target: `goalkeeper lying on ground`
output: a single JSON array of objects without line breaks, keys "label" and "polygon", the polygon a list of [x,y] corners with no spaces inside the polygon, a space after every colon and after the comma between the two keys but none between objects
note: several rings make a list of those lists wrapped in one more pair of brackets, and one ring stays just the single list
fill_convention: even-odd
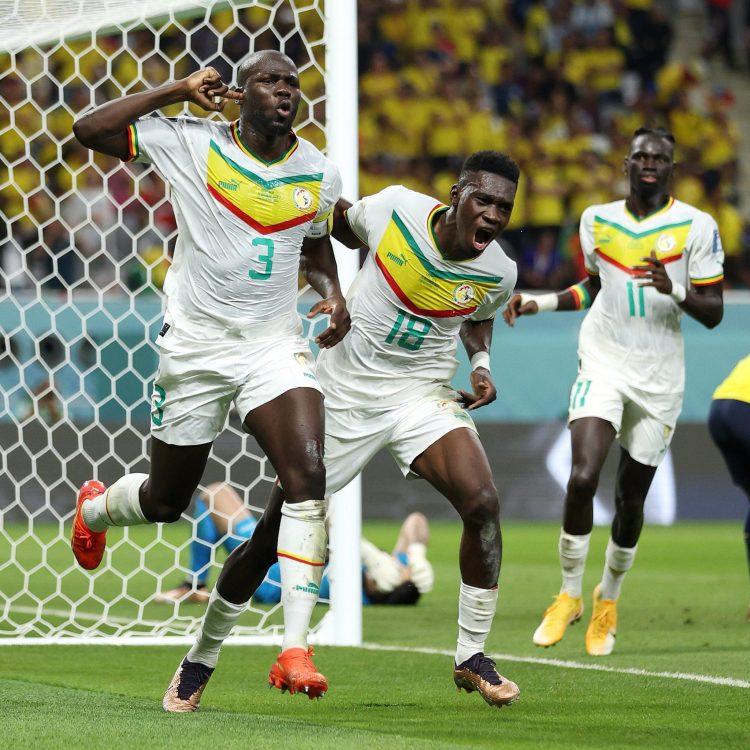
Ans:
[{"label": "goalkeeper lying on ground", "polygon": [[[229,485],[217,483],[207,486],[207,492],[196,495],[194,515],[197,521],[190,547],[190,578],[175,588],[157,595],[157,601],[168,602],[178,601],[207,602],[209,597],[207,585],[214,548],[221,544],[228,554],[253,534],[257,520],[245,506],[237,493]],[[363,584],[363,604],[415,604],[422,593],[432,590],[434,580],[433,569],[426,557],[426,549],[429,539],[428,521],[422,513],[412,513],[403,521],[393,553],[388,554],[363,538],[361,547]],[[253,596],[255,603],[279,603],[281,595],[279,566],[277,562],[269,570],[266,577]],[[330,594],[328,574],[324,573],[320,589],[320,599],[329,599]]]}]

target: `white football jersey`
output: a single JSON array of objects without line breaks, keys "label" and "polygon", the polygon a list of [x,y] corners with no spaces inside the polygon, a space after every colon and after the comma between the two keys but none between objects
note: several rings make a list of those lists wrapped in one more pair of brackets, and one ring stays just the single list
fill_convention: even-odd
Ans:
[{"label": "white football jersey", "polygon": [[188,117],[143,117],[129,127],[131,159],[153,164],[169,184],[179,234],[164,288],[172,312],[176,308],[192,318],[210,318],[233,328],[274,321],[298,328],[297,297],[300,250],[305,237],[320,237],[328,233],[330,216],[342,189],[338,170],[312,143],[297,137],[287,153],[270,163],[250,152],[238,138],[238,122],[228,123]]},{"label": "white football jersey", "polygon": [[640,280],[632,270],[654,251],[665,267],[671,279],[688,287],[717,283],[723,279],[723,252],[716,223],[711,216],[671,197],[669,203],[658,211],[640,220],[628,211],[624,200],[588,207],[581,217],[580,236],[587,271],[600,276],[601,289],[581,326],[579,340],[579,355],[585,366],[606,369],[610,377],[650,393],[680,393],[684,388],[684,356],[680,320],[683,312],[671,298],[652,287],[639,287]]},{"label": "white football jersey", "polygon": [[504,252],[497,242],[492,242],[479,257],[463,261],[443,258],[434,231],[434,222],[448,207],[427,196],[400,186],[394,186],[359,201],[348,209],[346,217],[353,231],[371,251],[348,293],[348,306],[352,321],[352,330],[338,346],[320,353],[317,375],[326,395],[334,397],[338,405],[361,403],[361,394],[366,392],[373,403],[388,406],[450,381],[457,369],[456,350],[458,332],[464,320],[489,320],[512,293],[517,277],[516,265]]}]

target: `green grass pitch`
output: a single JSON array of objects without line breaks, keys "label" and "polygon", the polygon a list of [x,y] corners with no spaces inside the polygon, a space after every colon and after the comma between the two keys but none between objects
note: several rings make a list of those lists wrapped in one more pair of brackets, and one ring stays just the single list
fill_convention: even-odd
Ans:
[{"label": "green grass pitch", "polygon": [[[265,677],[277,649],[265,647],[227,647],[196,715],[166,715],[161,708],[161,696],[186,648],[182,647],[31,646],[0,648],[0,747],[27,748],[290,748],[446,748],[450,747],[575,748],[750,748],[750,689],[665,677],[573,669],[551,664],[498,661],[499,670],[521,685],[521,701],[501,710],[491,709],[476,695],[458,694],[451,682],[451,657],[410,652],[409,648],[453,649],[456,626],[458,525],[434,523],[431,550],[437,581],[435,591],[413,608],[366,608],[364,615],[365,641],[404,648],[397,652],[319,647],[315,661],[331,682],[330,692],[321,702],[268,690]],[[544,651],[531,645],[531,635],[559,582],[556,524],[508,524],[504,531],[504,557],[499,608],[487,651],[643,670],[750,679],[750,625],[744,617],[750,597],[740,524],[692,524],[645,529],[635,566],[624,584],[617,647],[613,656],[594,661],[583,651],[584,624],[570,628],[563,643]],[[607,531],[597,529],[593,537],[584,588],[590,592],[600,576]],[[365,534],[381,546],[391,545],[396,533],[395,524],[368,523]],[[7,574],[0,576],[0,591],[13,585]]]}]

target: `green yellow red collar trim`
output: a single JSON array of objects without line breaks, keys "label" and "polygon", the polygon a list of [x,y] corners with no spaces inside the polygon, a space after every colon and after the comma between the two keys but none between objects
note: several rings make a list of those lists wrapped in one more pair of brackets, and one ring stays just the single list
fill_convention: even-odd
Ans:
[{"label": "green yellow red collar trim", "polygon": [[627,205],[627,200],[624,204],[625,212],[635,221],[640,223],[669,210],[674,205],[675,199],[673,196],[669,196],[667,203],[663,206],[655,211],[642,217],[637,216],[631,212]]},{"label": "green yellow red collar trim", "polygon": [[256,154],[245,145],[241,140],[239,136],[239,121],[233,121],[230,125],[230,130],[233,140],[240,150],[246,155],[265,166],[270,166],[279,165],[285,162],[292,156],[299,146],[299,141],[294,131],[290,131],[294,142],[286,152],[276,159],[268,161]]}]

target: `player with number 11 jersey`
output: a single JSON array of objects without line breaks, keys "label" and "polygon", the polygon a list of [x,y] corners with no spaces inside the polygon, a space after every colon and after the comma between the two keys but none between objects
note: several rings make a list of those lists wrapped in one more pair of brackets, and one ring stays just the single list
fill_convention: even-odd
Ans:
[{"label": "player with number 11 jersey", "polygon": [[681,407],[684,387],[684,358],[680,319],[685,312],[710,329],[722,320],[723,253],[716,223],[711,216],[672,197],[669,191],[674,168],[674,137],[662,129],[641,128],[635,132],[623,167],[631,185],[628,198],[586,208],[580,220],[580,237],[588,279],[560,293],[513,296],[504,314],[510,326],[519,315],[592,307],[581,325],[578,350],[579,372],[570,394],[569,417],[573,463],[567,488],[559,549],[563,584],[532,637],[536,646],[553,646],[583,613],[582,582],[593,522],[593,500],[603,463],[616,436],[621,447],[615,487],[615,513],[601,581],[593,593],[591,620],[585,636],[586,651],[593,656],[608,656],[614,648],[617,631],[617,603],[624,578],[634,561],[643,523],[643,506],[655,473],[670,444]]}]

